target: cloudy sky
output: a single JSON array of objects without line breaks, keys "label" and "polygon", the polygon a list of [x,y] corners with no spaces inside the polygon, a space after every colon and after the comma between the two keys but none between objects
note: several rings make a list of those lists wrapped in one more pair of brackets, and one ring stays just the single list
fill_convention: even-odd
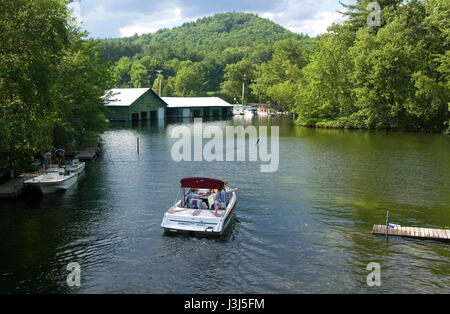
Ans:
[{"label": "cloudy sky", "polygon": [[[342,16],[336,11],[342,8],[337,0],[165,0],[161,1],[151,0],[76,0],[71,5],[81,20],[83,28],[89,32],[91,37],[102,38],[122,37],[145,33],[154,32],[161,28],[171,28],[189,21],[194,21],[198,18],[224,12],[242,12],[255,13],[262,17],[267,18],[285,27],[294,32],[308,34],[312,36],[325,32],[327,27],[333,23],[342,21]],[[353,0],[344,0],[343,2],[348,3]]]}]

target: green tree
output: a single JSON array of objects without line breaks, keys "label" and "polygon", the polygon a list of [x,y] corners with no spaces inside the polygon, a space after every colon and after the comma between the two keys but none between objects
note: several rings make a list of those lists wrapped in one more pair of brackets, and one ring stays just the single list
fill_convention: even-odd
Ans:
[{"label": "green tree", "polygon": [[58,146],[73,143],[80,143],[85,139],[92,138],[105,128],[104,104],[101,97],[111,82],[110,64],[100,58],[97,42],[84,39],[86,35],[77,28],[66,6],[67,1],[53,0],[18,1],[0,0],[0,132],[2,140],[0,142],[0,173],[10,169],[19,171],[27,168],[31,161],[45,151],[49,151]]},{"label": "green tree", "polygon": [[54,144],[58,147],[65,147],[70,143],[75,143],[79,145],[88,145],[98,134],[106,129],[105,114],[107,110],[101,97],[104,93],[112,84],[112,73],[110,64],[103,59],[98,51],[96,42],[83,40],[84,34],[74,33],[70,50],[67,50],[58,68],[58,80],[53,84],[55,106],[56,112],[55,114],[56,120],[54,124]]},{"label": "green tree", "polygon": [[256,97],[251,93],[251,89],[247,87],[253,83],[253,82],[256,77],[257,73],[257,66],[248,60],[243,60],[234,64],[230,64],[226,66],[224,75],[225,81],[222,85],[221,90],[222,93],[227,96],[229,101],[233,101],[235,98],[241,100],[242,94],[242,88],[244,79],[244,75],[246,75],[246,90],[245,103],[256,101]]},{"label": "green tree", "polygon": [[302,79],[299,88],[299,92],[296,96],[296,110],[299,115],[299,123],[307,125],[314,126],[319,122],[333,121],[352,112],[354,102],[350,77],[352,66],[351,58],[348,54],[348,48],[345,41],[341,41],[341,35],[329,34],[321,38],[318,51],[311,56],[311,61],[302,71]]},{"label": "green tree", "polygon": [[30,1],[26,0],[0,0],[0,130],[2,139],[0,142],[1,168],[18,170],[27,165],[40,150],[51,146],[52,140],[52,122],[54,118],[52,95],[52,83],[55,79],[56,69],[64,52],[70,46],[69,31],[69,17],[64,2],[51,0]]},{"label": "green tree", "polygon": [[148,72],[146,67],[144,66],[140,60],[135,60],[132,65],[130,71],[130,78],[134,88],[141,88],[150,87],[150,76]]},{"label": "green tree", "polygon": [[124,88],[133,87],[133,85],[131,81],[130,71],[133,64],[132,60],[128,57],[122,57],[118,62],[114,68],[113,74],[115,87],[120,88]]},{"label": "green tree", "polygon": [[259,69],[259,74],[251,88],[260,101],[282,106],[286,108],[292,108],[294,104],[294,95],[301,77],[301,70],[308,62],[309,56],[309,52],[303,41],[290,39],[286,39],[275,43],[273,56],[271,60],[261,65]]},{"label": "green tree", "polygon": [[202,66],[198,63],[194,63],[190,61],[185,61],[180,64],[180,69],[177,74],[174,80],[174,91],[177,96],[201,96],[205,94],[204,87],[204,79],[203,70]]}]

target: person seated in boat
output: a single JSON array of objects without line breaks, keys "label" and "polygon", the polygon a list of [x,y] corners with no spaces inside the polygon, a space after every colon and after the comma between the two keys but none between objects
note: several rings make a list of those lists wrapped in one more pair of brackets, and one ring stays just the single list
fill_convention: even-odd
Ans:
[{"label": "person seated in boat", "polygon": [[191,192],[188,196],[187,202],[188,201],[195,199],[199,199],[206,196],[208,194],[204,192],[202,193],[200,193],[197,188],[193,188],[192,187]]},{"label": "person seated in boat", "polygon": [[221,190],[215,189],[213,192],[215,193],[214,198],[214,203],[211,209],[216,211],[218,210],[222,210],[226,209],[227,206],[230,198],[231,193],[224,190],[225,189]]},{"label": "person seated in boat", "polygon": [[200,200],[196,199],[191,199],[193,200],[189,202],[189,204],[188,208],[191,209],[196,209],[200,208],[198,206],[198,201]]}]

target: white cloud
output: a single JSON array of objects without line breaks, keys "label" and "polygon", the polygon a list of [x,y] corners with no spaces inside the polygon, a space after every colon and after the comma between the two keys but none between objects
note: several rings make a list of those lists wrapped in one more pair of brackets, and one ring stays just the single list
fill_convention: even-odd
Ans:
[{"label": "white cloud", "polygon": [[261,14],[260,17],[265,18],[270,20],[274,20],[275,16],[273,13],[267,12],[265,12]]},{"label": "white cloud", "polygon": [[335,2],[330,0],[317,0],[313,1],[309,0],[283,0],[274,11],[260,13],[261,17],[269,19],[296,33],[302,33],[314,36],[325,33],[327,31],[327,27],[344,20],[343,16],[337,12]]},{"label": "white cloud", "polygon": [[135,24],[134,25],[130,25],[122,27],[119,30],[120,33],[120,37],[128,37],[132,36],[136,34],[140,35],[148,33],[152,33],[156,32],[159,28],[148,25],[143,24],[139,25]]},{"label": "white cloud", "polygon": [[334,23],[338,23],[344,20],[341,14],[337,12],[329,12],[323,11],[325,12],[320,12],[316,14],[310,19],[303,20],[296,23],[289,23],[286,27],[290,30],[297,33],[303,33],[312,36],[320,35],[321,34],[326,33],[328,27]]},{"label": "white cloud", "polygon": [[135,19],[133,23],[119,28],[120,37],[127,37],[132,36],[137,33],[139,35],[146,33],[152,33],[162,28],[164,28],[176,26],[184,22],[186,18],[183,18],[183,10],[178,7],[167,8],[165,11],[159,11],[158,14],[146,15],[139,15],[137,19]]}]

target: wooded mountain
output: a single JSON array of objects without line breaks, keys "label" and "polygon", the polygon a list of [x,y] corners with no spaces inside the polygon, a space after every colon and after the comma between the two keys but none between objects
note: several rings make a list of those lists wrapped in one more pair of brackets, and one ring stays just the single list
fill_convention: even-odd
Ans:
[{"label": "wooded mountain", "polygon": [[[122,57],[130,57],[147,52],[153,52],[160,56],[166,53],[165,57],[178,57],[182,60],[189,57],[182,53],[187,51],[197,57],[188,60],[198,61],[206,55],[214,51],[223,51],[229,48],[264,46],[273,46],[274,42],[285,39],[300,39],[305,36],[296,34],[269,20],[253,14],[232,12],[234,13],[224,13],[198,19],[197,21],[185,23],[181,26],[170,29],[161,29],[154,33],[145,34],[140,36],[136,35],[131,37],[110,39],[103,40],[101,45],[105,58],[116,62]],[[154,50],[161,49],[165,51],[159,53]]]}]

